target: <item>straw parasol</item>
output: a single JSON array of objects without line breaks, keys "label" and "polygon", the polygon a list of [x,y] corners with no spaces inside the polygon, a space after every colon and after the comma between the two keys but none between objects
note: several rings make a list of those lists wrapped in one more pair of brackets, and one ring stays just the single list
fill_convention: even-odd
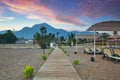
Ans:
[{"label": "straw parasol", "polygon": [[120,31],[120,21],[106,21],[98,23],[97,23],[93,25],[89,28],[88,27],[87,31],[93,31],[94,28],[96,32],[97,31]]},{"label": "straw parasol", "polygon": [[[93,25],[89,28],[88,27],[87,31],[95,31],[93,32],[100,31],[120,31],[120,21],[105,21],[103,22],[97,23]],[[95,46],[96,48],[95,43],[96,45],[95,40],[95,33],[94,36],[94,60],[95,58]]]}]

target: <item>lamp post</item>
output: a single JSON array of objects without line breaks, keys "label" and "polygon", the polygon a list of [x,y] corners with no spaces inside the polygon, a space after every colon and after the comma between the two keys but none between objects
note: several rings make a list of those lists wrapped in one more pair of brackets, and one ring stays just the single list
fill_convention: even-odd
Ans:
[{"label": "lamp post", "polygon": [[76,52],[75,50],[74,54],[77,54],[77,34],[76,36]]}]

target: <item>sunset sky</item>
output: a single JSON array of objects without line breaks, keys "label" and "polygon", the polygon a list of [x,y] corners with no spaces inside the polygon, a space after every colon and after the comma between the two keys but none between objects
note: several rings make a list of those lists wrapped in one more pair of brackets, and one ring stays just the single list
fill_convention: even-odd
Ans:
[{"label": "sunset sky", "polygon": [[31,27],[35,24],[38,24],[46,22],[47,23],[56,28],[60,28],[64,29],[68,31],[75,30],[81,31],[85,30],[93,24],[97,23],[98,22],[112,20],[120,20],[120,0],[0,0],[0,30],[10,29],[13,30],[19,30],[27,26],[27,27]]}]

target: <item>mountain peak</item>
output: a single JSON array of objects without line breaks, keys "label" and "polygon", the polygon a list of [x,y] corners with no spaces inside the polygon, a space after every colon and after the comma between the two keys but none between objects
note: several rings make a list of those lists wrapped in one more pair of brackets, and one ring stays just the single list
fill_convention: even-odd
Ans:
[{"label": "mountain peak", "polygon": [[46,23],[42,23],[40,24],[36,24],[32,26],[47,26],[45,25],[49,26],[47,25],[51,26],[50,25]]}]

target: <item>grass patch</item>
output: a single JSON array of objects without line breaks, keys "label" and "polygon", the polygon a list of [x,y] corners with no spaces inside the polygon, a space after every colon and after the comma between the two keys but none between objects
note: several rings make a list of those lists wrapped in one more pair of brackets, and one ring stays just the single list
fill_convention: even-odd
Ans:
[{"label": "grass patch", "polygon": [[67,56],[70,56],[68,53]]},{"label": "grass patch", "polygon": [[48,52],[49,55],[53,52],[54,48],[50,48]]},{"label": "grass patch", "polygon": [[73,63],[75,65],[79,65],[80,64],[80,60],[74,60]]},{"label": "grass patch", "polygon": [[34,73],[34,68],[31,66],[26,66],[23,71],[23,74],[25,78],[32,78]]},{"label": "grass patch", "polygon": [[61,47],[61,49],[66,55],[67,51],[65,48]]},{"label": "grass patch", "polygon": [[42,54],[41,57],[41,59],[45,61],[46,59],[47,61],[47,56],[44,54]]}]

